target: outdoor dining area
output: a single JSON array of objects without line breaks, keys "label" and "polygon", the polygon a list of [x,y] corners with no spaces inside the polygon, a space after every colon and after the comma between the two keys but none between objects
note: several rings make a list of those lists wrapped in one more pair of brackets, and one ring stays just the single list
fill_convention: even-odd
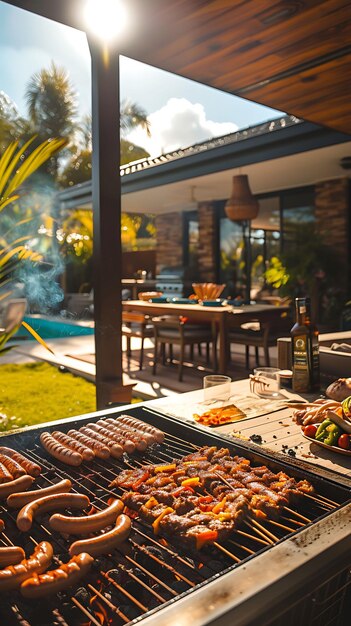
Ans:
[{"label": "outdoor dining area", "polygon": [[[178,380],[182,380],[184,369],[185,351],[188,346],[190,360],[194,366],[201,355],[201,345],[204,344],[206,367],[225,374],[230,365],[232,344],[244,345],[245,349],[245,366],[248,371],[250,364],[249,358],[250,347],[254,348],[255,359],[251,361],[259,365],[261,359],[263,365],[270,366],[269,348],[275,346],[278,337],[289,333],[292,323],[289,305],[245,304],[238,300],[233,302],[213,296],[220,296],[224,286],[211,283],[194,284],[194,294],[188,298],[169,298],[150,292],[141,293],[138,300],[127,300],[122,302],[122,333],[127,339],[127,352],[130,358],[130,338],[134,336],[141,340],[139,368],[143,369],[143,343],[146,338],[154,338],[153,374],[156,374],[157,364],[160,358],[163,366],[167,363],[171,364],[178,363]],[[194,346],[198,346],[196,355]],[[171,369],[168,376],[173,376]]]}]

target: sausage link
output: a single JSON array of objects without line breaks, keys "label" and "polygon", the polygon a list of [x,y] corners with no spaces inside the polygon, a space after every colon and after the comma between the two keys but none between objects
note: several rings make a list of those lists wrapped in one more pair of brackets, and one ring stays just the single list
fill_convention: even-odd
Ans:
[{"label": "sausage link", "polygon": [[10,565],[15,565],[21,562],[25,558],[25,554],[24,550],[20,547],[16,546],[9,546],[5,547],[0,547],[0,568],[6,567]]},{"label": "sausage link", "polygon": [[23,507],[22,507],[17,516],[16,522],[18,529],[24,532],[29,530],[31,528],[34,518],[39,515],[49,511],[70,508],[79,509],[83,509],[88,507],[90,503],[89,499],[86,495],[78,494],[62,493],[64,494],[58,494],[48,495],[30,502]]},{"label": "sausage link", "polygon": [[22,560],[19,564],[0,570],[0,591],[5,591],[14,589],[19,587],[23,581],[34,573],[38,574],[44,572],[49,566],[52,560],[53,554],[53,548],[49,542],[43,541],[36,546],[33,553],[29,559]]},{"label": "sausage link", "polygon": [[135,425],[133,425],[126,421],[120,422],[119,419],[107,418],[109,425],[117,429],[121,429],[130,431],[133,435],[139,438],[141,437],[146,440],[147,446],[153,445],[157,441],[155,436],[152,434],[143,430],[138,429]]},{"label": "sausage link", "polygon": [[77,541],[71,544],[69,551],[70,555],[78,554],[82,552],[86,552],[94,557],[97,556],[110,553],[115,548],[128,538],[131,528],[131,520],[126,514],[120,514],[117,519],[115,526],[112,530],[104,534],[95,537]]},{"label": "sausage link", "polygon": [[45,597],[50,594],[54,594],[67,588],[76,585],[88,572],[94,560],[88,553],[82,553],[76,556],[73,556],[69,562],[65,564],[61,564],[59,568],[48,571],[43,574],[34,574],[31,578],[27,578],[21,585],[21,594],[25,597],[31,599]]},{"label": "sausage link", "polygon": [[54,438],[60,443],[76,451],[82,455],[84,461],[91,461],[95,456],[94,451],[84,445],[68,435],[59,431],[55,431],[51,433]]},{"label": "sausage link", "polygon": [[40,465],[28,459],[20,453],[10,448],[1,445],[0,449],[0,453],[1,453],[12,459],[21,465],[26,472],[28,474],[34,477],[34,478],[39,476],[41,472],[41,468]]},{"label": "sausage link", "polygon": [[0,485],[0,500],[7,498],[11,494],[28,489],[31,486],[35,479],[32,476],[26,475],[17,479]]},{"label": "sausage link", "polygon": [[52,436],[49,432],[45,432],[40,435],[40,440],[43,446],[51,456],[66,464],[73,466],[78,466],[83,462],[83,458],[81,454],[57,442]]},{"label": "sausage link", "polygon": [[92,449],[96,457],[103,459],[109,458],[110,454],[109,448],[100,442],[95,440],[79,431],[73,429],[68,431],[68,435],[80,442],[84,445]]},{"label": "sausage link", "polygon": [[104,423],[103,425],[107,430],[116,434],[123,438],[127,441],[131,441],[136,449],[141,452],[145,451],[148,445],[141,432],[138,437],[135,432],[128,428],[124,427],[119,428],[106,420],[99,420],[98,425],[102,422]]},{"label": "sausage link", "polygon": [[21,465],[17,462],[9,457],[5,456],[5,455],[0,453],[0,461],[8,470],[14,479],[18,478],[21,476],[25,475],[27,473]]},{"label": "sausage link", "polygon": [[13,476],[12,475],[4,464],[0,462],[0,484],[12,481],[13,480]]},{"label": "sausage link", "polygon": [[116,419],[117,423],[119,421],[124,422],[133,426],[139,430],[149,433],[154,435],[158,443],[163,443],[165,435],[163,431],[148,424],[142,421],[123,414]]},{"label": "sausage link", "polygon": [[135,451],[135,445],[133,441],[129,440],[120,434],[114,431],[106,426],[104,420],[99,420],[96,424],[95,430],[107,438],[114,441],[118,443],[126,453],[130,454]]},{"label": "sausage link", "polygon": [[117,517],[122,513],[124,506],[123,502],[117,498],[112,504],[105,509],[96,513],[96,514],[80,517],[67,516],[60,514],[55,514],[49,518],[49,523],[52,529],[62,533],[78,535],[82,534],[83,535],[92,533],[105,528],[116,521]]},{"label": "sausage link", "polygon": [[91,423],[86,426],[80,429],[82,433],[92,438],[96,438],[99,442],[107,446],[109,450],[112,457],[117,458],[121,458],[122,454],[123,454],[123,450],[120,445],[115,443],[114,441],[110,439],[105,437],[95,430],[95,424]]},{"label": "sausage link", "polygon": [[30,502],[39,498],[49,495],[61,493],[68,493],[72,487],[72,482],[68,479],[64,479],[59,482],[48,487],[28,492],[20,492],[12,493],[7,499],[7,503],[8,507],[17,509],[21,508]]}]

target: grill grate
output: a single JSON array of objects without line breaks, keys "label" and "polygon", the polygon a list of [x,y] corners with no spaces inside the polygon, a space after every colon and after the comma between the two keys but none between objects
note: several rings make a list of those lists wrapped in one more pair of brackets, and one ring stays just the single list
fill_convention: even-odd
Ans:
[{"label": "grill grate", "polygon": [[[320,490],[317,495],[304,497],[297,508],[287,508],[279,522],[272,520],[259,523],[255,520],[248,520],[224,543],[206,547],[199,552],[190,554],[179,546],[154,536],[150,528],[138,517],[134,520],[132,533],[127,541],[110,556],[104,556],[96,560],[88,579],[77,589],[45,599],[38,605],[21,597],[16,591],[2,599],[0,611],[0,623],[17,624],[24,626],[54,625],[83,626],[112,624],[117,626],[129,623],[155,611],[183,595],[215,579],[270,547],[290,534],[294,533],[337,507],[346,497],[342,492],[336,494],[336,500],[330,500],[328,492],[323,494]],[[42,474],[37,481],[37,487],[46,487],[64,478],[69,478],[73,484],[72,491],[87,495],[95,509],[104,509],[110,497],[122,495],[122,489],[108,487],[121,469],[128,467],[133,469],[148,463],[166,463],[195,451],[199,446],[168,431],[164,443],[155,445],[143,454],[125,455],[120,461],[95,459],[93,463],[75,468],[65,466],[51,459],[39,444],[38,432],[27,432],[7,444],[24,450],[27,456],[42,466]],[[0,535],[0,545],[21,545],[29,556],[38,542],[46,540],[52,543],[56,557],[64,561],[68,560],[68,549],[73,538],[64,537],[50,529],[47,516],[35,522],[29,534],[20,534],[15,526],[17,511],[12,511],[1,505],[0,514],[6,524],[6,532]],[[175,430],[181,434],[182,430],[177,424]]]}]

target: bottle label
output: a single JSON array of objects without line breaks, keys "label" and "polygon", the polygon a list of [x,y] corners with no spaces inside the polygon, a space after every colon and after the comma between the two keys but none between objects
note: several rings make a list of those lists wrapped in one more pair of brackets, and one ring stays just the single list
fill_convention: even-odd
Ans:
[{"label": "bottle label", "polygon": [[292,338],[293,342],[292,346],[293,348],[293,390],[299,392],[307,392],[310,388],[310,375],[308,357],[308,335],[297,335]]}]

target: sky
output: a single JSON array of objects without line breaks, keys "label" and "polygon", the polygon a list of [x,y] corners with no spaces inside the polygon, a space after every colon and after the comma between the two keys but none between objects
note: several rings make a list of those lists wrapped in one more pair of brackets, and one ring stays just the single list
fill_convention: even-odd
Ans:
[{"label": "sky", "polygon": [[[151,125],[151,138],[138,128],[125,138],[143,147],[153,156],[223,135],[281,116],[281,112],[247,101],[127,58],[121,57],[120,84],[121,100],[128,100],[141,106],[147,114]],[[16,105],[22,117],[28,115],[24,96],[27,83],[33,74],[49,67],[52,61],[67,71],[78,98],[79,116],[91,112],[91,92],[90,55],[85,35],[81,32],[11,6],[0,0],[0,91],[6,93]]]}]

